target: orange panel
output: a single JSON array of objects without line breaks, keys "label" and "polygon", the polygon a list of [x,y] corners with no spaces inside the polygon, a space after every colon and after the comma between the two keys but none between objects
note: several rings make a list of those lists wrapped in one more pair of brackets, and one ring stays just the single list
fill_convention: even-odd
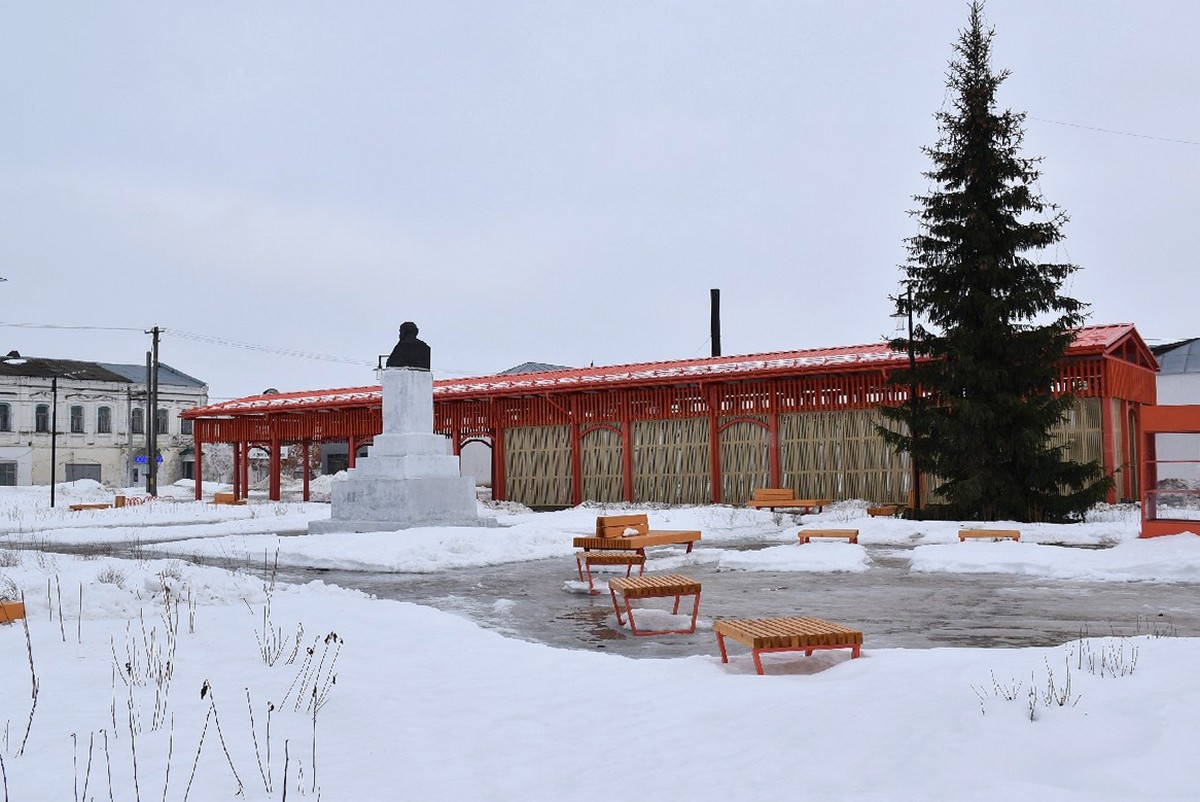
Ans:
[{"label": "orange panel", "polygon": [[1162,406],[1143,406],[1140,412],[1142,429],[1145,434],[1162,433],[1200,433],[1200,405],[1166,405]]}]

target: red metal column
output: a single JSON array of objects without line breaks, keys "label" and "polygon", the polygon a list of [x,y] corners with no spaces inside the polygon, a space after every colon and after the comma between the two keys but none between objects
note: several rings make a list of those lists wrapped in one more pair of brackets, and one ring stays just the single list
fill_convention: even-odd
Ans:
[{"label": "red metal column", "polygon": [[302,444],[303,454],[303,487],[302,500],[307,503],[310,499],[310,472],[311,440],[305,439]]},{"label": "red metal column", "polygon": [[[1103,466],[1105,474],[1112,476],[1115,468],[1114,461],[1114,439],[1112,405],[1112,399],[1106,396],[1101,396],[1102,412],[1103,452]],[[1117,502],[1117,493],[1115,483],[1108,492],[1107,502],[1111,504]]]},{"label": "red metal column", "polygon": [[710,473],[711,501],[715,504],[721,503],[722,495],[722,486],[720,451],[720,436],[718,420],[717,397],[716,389],[710,386],[707,393],[709,412],[710,462]]},{"label": "red metal column", "polygon": [[281,441],[277,438],[272,438],[270,445],[270,468],[269,491],[269,499],[273,501],[281,501]]},{"label": "red metal column", "polygon": [[494,500],[502,501],[507,499],[504,439],[504,430],[500,425],[492,430],[492,494]]},{"label": "red metal column", "polygon": [[249,478],[249,453],[250,445],[249,441],[243,441],[240,445],[240,467],[239,472],[240,476],[241,498],[248,498],[250,481]]},{"label": "red metal column", "polygon": [[570,453],[572,486],[571,495],[573,507],[582,504],[583,488],[581,456],[581,431],[579,421],[578,398],[573,395],[570,400],[571,434]]},{"label": "red metal column", "polygon": [[628,398],[624,397],[621,405],[622,415],[622,462],[624,493],[624,501],[633,503],[634,497],[634,452],[632,430],[632,422],[630,418],[628,406]]},{"label": "red metal column", "polygon": [[202,480],[203,476],[202,453],[202,447],[201,426],[195,425],[193,429],[194,469],[194,499],[199,502],[202,497]]},{"label": "red metal column", "polygon": [[356,467],[356,453],[358,449],[359,440],[357,436],[351,435],[348,441],[348,468],[352,468]]},{"label": "red metal column", "polygon": [[242,444],[236,441],[231,444],[232,452],[232,489],[235,500],[244,498],[245,494],[241,479],[241,462],[244,457],[242,450]]},{"label": "red metal column", "polygon": [[768,413],[768,451],[769,473],[769,487],[776,488],[782,487],[781,478],[781,457],[779,445],[779,416],[777,406]]}]

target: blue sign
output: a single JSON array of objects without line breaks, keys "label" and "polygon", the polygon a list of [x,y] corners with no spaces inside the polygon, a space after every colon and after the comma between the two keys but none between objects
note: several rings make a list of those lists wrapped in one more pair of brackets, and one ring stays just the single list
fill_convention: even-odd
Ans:
[{"label": "blue sign", "polygon": [[[146,455],[137,455],[134,460],[136,464],[148,464],[148,459]],[[156,457],[156,463],[162,463],[164,458],[160,455]]]}]

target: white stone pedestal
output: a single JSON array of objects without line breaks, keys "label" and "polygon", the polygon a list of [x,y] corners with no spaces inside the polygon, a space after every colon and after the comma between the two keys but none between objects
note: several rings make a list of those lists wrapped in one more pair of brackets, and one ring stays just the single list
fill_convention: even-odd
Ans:
[{"label": "white stone pedestal", "polygon": [[495,519],[478,515],[474,479],[460,475],[459,458],[446,452],[446,438],[433,432],[432,374],[428,371],[404,368],[388,368],[383,371],[383,433],[376,437],[366,456],[342,479],[333,481],[330,520],[310,522],[309,533],[386,531],[429,526],[497,526]]}]

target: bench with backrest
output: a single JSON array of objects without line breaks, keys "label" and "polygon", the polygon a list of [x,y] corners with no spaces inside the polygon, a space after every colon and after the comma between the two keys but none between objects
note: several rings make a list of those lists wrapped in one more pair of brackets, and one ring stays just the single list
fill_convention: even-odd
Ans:
[{"label": "bench with backrest", "polygon": [[809,543],[812,538],[829,538],[834,539],[839,538],[846,539],[849,543],[858,544],[859,529],[801,529],[798,533],[799,541],[801,545]]},{"label": "bench with backrest", "polygon": [[1019,541],[1020,537],[1020,530],[984,529],[959,529],[958,536],[961,543],[969,539],[1006,539],[1015,541]]},{"label": "bench with backrest", "polygon": [[763,509],[799,509],[806,513],[811,512],[814,508],[818,512],[822,511],[823,507],[832,503],[832,499],[803,499],[797,498],[794,490],[779,488],[760,488],[752,491],[752,499],[746,503],[748,507]]},{"label": "bench with backrest", "polygon": [[573,545],[586,551],[599,550],[622,550],[633,551],[644,556],[646,547],[669,545],[686,545],[687,552],[691,552],[695,542],[701,539],[701,532],[697,530],[650,530],[647,514],[597,516],[595,536],[582,536],[574,538]]}]

